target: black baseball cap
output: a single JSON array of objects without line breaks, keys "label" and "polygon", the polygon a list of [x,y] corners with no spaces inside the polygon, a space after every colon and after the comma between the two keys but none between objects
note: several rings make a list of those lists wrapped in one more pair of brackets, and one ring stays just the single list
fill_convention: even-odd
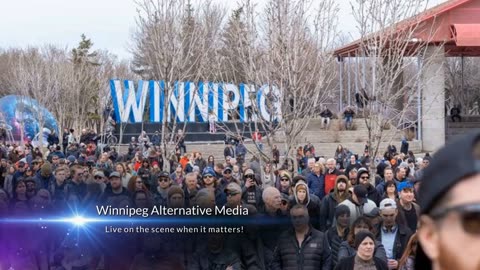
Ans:
[{"label": "black baseball cap", "polygon": [[[456,140],[440,149],[431,160],[430,164],[425,170],[422,178],[420,179],[421,183],[418,196],[422,214],[427,215],[433,210],[435,206],[447,193],[451,189],[457,184],[466,178],[480,173],[480,132],[476,131]],[[415,269],[429,270],[433,267],[431,261],[425,254],[420,244],[417,249],[417,254],[415,262]]]},{"label": "black baseball cap", "polygon": [[353,193],[357,196],[359,203],[360,204],[364,204],[368,202],[367,197],[368,192],[365,186],[360,184],[361,185],[356,185],[353,190]]}]

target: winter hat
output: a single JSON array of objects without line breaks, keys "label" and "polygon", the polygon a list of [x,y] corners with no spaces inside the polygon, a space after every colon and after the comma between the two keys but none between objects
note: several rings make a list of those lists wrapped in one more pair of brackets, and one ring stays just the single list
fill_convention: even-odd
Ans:
[{"label": "winter hat", "polygon": [[178,186],[171,186],[168,191],[168,196],[169,200],[174,194],[179,194],[183,197],[185,196],[184,191]]},{"label": "winter hat", "polygon": [[346,183],[348,185],[349,180],[348,179],[345,175],[339,175],[338,177],[337,175],[336,181],[337,185],[339,182],[343,182]]},{"label": "winter hat", "polygon": [[357,250],[361,243],[367,238],[370,238],[375,244],[375,238],[373,234],[369,231],[361,231],[355,235],[355,239],[354,244],[355,250]]},{"label": "winter hat", "polygon": [[301,182],[299,182],[298,184],[297,182],[295,189],[297,193],[299,190],[303,190],[307,192],[307,187],[305,183]]},{"label": "winter hat", "polygon": [[206,167],[203,171],[202,176],[210,175],[215,177],[216,175],[215,170],[214,172],[213,168],[209,167]]},{"label": "winter hat", "polygon": [[296,175],[298,176],[293,177],[293,184],[295,184],[300,181],[302,181],[306,183],[307,182],[305,177],[301,175]]},{"label": "winter hat", "polygon": [[42,177],[47,177],[51,176],[52,172],[52,167],[50,163],[49,162],[45,162],[42,166],[40,172]]},{"label": "winter hat", "polygon": [[349,216],[350,216],[350,208],[349,210],[348,206],[340,204],[341,205],[338,205],[335,209],[335,218],[338,219],[338,217],[343,215],[346,214]]},{"label": "winter hat", "polygon": [[71,155],[67,157],[67,159],[70,163],[74,163],[76,160],[76,158],[72,155]]}]

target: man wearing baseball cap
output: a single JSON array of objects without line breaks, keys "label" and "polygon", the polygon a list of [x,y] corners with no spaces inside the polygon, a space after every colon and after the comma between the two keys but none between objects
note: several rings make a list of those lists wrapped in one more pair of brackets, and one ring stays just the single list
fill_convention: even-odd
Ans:
[{"label": "man wearing baseball cap", "polygon": [[422,212],[420,219],[420,226],[417,233],[420,244],[417,250],[415,269],[428,270],[432,269],[441,270],[460,269],[464,270],[471,269],[479,269],[480,263],[480,257],[478,253],[480,246],[480,191],[480,132],[477,131],[449,144],[437,152],[429,165],[425,170],[419,192],[419,202]]},{"label": "man wearing baseball cap", "polygon": [[412,234],[412,232],[407,226],[397,223],[396,220],[398,213],[397,205],[394,199],[386,198],[380,202],[380,213],[382,220],[377,231],[377,240],[381,242],[385,249],[388,261],[387,260],[389,269],[398,269],[398,262],[402,256],[409,240]]},{"label": "man wearing baseball cap", "polygon": [[357,185],[353,188],[353,192],[351,197],[339,204],[340,205],[345,205],[349,208],[350,212],[350,225],[352,225],[357,218],[363,215],[372,211],[372,210],[378,206],[372,201],[367,198],[368,193],[366,188],[362,185]]}]

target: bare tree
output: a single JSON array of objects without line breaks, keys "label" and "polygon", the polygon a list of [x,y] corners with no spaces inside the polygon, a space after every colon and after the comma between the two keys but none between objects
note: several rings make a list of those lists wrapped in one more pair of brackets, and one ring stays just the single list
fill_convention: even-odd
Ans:
[{"label": "bare tree", "polygon": [[[168,116],[173,124],[173,132],[178,119],[169,113],[172,105],[170,101],[174,93],[176,82],[200,81],[206,78],[205,74],[209,67],[209,56],[215,47],[215,40],[218,40],[223,19],[224,10],[209,0],[202,0],[194,7],[189,0],[145,0],[137,2],[138,12],[136,33],[134,33],[132,51],[134,57],[133,64],[135,72],[145,79],[165,82],[164,89],[165,95],[162,124],[161,140],[166,152],[167,142],[173,138],[169,132]],[[183,99],[178,96],[177,102]],[[195,95],[197,90],[193,90]]]},{"label": "bare tree", "polygon": [[[267,131],[266,140],[270,150],[273,145],[275,136],[285,144],[286,158],[295,158],[294,150],[311,118],[315,116],[330,91],[334,88],[335,70],[333,66],[335,60],[329,51],[333,49],[337,32],[335,28],[338,8],[334,1],[328,0],[317,1],[291,0],[269,1],[264,11],[259,13],[252,1],[247,0],[239,2],[239,8],[234,11],[224,34],[225,49],[221,51],[223,67],[230,67],[225,76],[228,81],[242,82],[262,92],[261,101],[256,94],[249,97],[253,114],[250,120],[254,122],[254,129],[259,128]],[[271,155],[267,147],[262,151],[257,144],[257,150],[264,159],[269,160]],[[251,127],[247,125],[249,132],[254,133]],[[233,132],[241,133],[245,130],[237,130]],[[256,105],[264,104],[264,109]]]},{"label": "bare tree", "polygon": [[[361,75],[369,78],[362,81],[362,86],[357,95],[359,114],[364,120],[368,130],[368,140],[367,144],[370,157],[374,158],[381,152],[380,143],[386,140],[391,142],[399,132],[414,125],[418,117],[408,119],[409,112],[418,105],[418,92],[421,86],[423,69],[429,65],[432,58],[425,57],[430,38],[423,40],[416,38],[420,31],[428,37],[432,37],[434,29],[421,29],[419,13],[426,10],[429,1],[410,0],[406,1],[357,0],[351,2],[353,12],[360,35],[359,48],[354,54],[361,59],[366,68],[360,69]],[[371,161],[370,170],[375,171],[375,164]],[[409,76],[405,76],[405,71],[409,71]],[[420,58],[423,65],[418,65]],[[375,174],[372,172],[372,182]]]}]

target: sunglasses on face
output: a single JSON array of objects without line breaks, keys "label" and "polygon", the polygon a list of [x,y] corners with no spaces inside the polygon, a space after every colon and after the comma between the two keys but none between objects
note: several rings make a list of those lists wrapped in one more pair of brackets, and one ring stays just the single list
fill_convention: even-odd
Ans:
[{"label": "sunglasses on face", "polygon": [[250,174],[245,176],[247,178],[253,179],[254,177],[255,176]]},{"label": "sunglasses on face", "polygon": [[284,206],[288,204],[288,202],[286,201],[282,201],[282,205]]},{"label": "sunglasses on face", "polygon": [[224,174],[231,174],[233,172],[229,171],[225,171]]},{"label": "sunglasses on face", "polygon": [[212,178],[214,177],[210,175],[205,175],[207,176],[203,176],[203,179]]},{"label": "sunglasses on face", "polygon": [[364,176],[359,178],[362,179],[369,179],[369,177],[367,175],[366,177]]},{"label": "sunglasses on face", "polygon": [[455,212],[459,214],[460,218],[461,225],[465,232],[476,235],[480,235],[480,202],[475,204],[465,204],[443,208],[438,209],[433,211],[429,216],[435,220],[439,220],[447,216],[450,212]]},{"label": "sunglasses on face", "polygon": [[282,181],[288,182],[290,180],[287,178],[281,178],[281,182]]},{"label": "sunglasses on face", "polygon": [[94,179],[102,179],[102,177],[100,176],[95,176]]},{"label": "sunglasses on face", "polygon": [[167,178],[159,178],[159,180],[157,181],[162,182],[167,182],[170,180]]}]

